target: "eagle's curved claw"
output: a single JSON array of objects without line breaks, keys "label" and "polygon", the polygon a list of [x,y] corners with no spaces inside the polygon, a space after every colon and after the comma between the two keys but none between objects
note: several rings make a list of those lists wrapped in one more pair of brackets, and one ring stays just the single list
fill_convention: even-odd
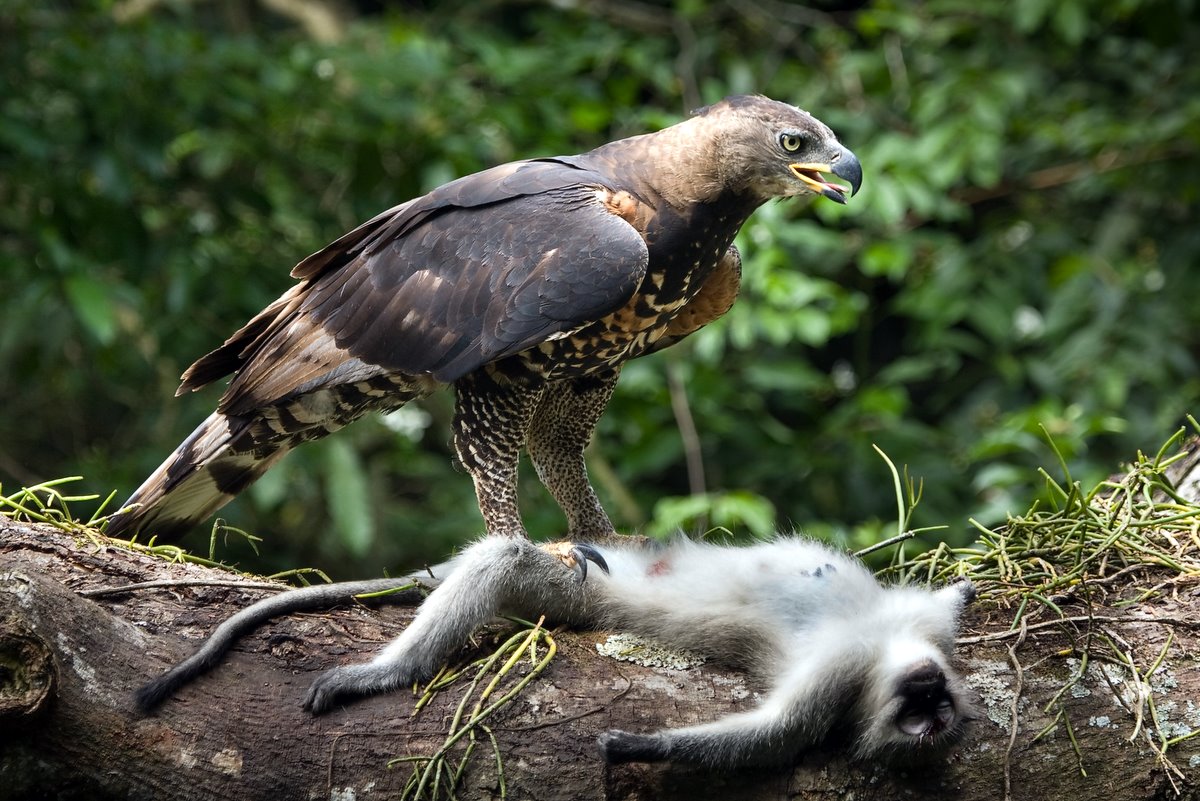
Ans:
[{"label": "eagle's curved claw", "polygon": [[587,575],[587,562],[592,560],[606,575],[610,572],[606,561],[601,553],[595,547],[585,544],[576,544],[569,550],[569,555],[574,562],[574,566],[578,569],[580,583],[586,581]]}]

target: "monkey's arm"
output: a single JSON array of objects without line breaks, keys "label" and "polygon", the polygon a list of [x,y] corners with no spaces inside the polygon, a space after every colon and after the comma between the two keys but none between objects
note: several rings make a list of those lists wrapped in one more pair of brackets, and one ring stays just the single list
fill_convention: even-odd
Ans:
[{"label": "monkey's arm", "polygon": [[753,765],[769,765],[789,762],[800,752],[824,739],[845,707],[862,670],[861,659],[853,647],[846,647],[836,654],[829,651],[802,657],[769,692],[761,705],[754,709],[726,717],[711,723],[641,735],[612,729],[599,737],[598,744],[604,759],[609,763],[670,761],[700,764],[715,768],[735,768]]}]

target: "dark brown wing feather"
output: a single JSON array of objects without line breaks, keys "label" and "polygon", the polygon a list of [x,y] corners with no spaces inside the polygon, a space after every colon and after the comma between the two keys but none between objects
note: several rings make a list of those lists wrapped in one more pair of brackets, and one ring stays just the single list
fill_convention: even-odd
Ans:
[{"label": "dark brown wing feather", "polygon": [[302,282],[257,315],[216,349],[198,360],[185,371],[177,394],[197,390],[216,380],[239,370],[278,334],[283,325],[290,323],[314,281],[335,271],[353,264],[393,239],[403,236],[438,211],[453,206],[464,208],[498,202],[525,194],[572,185],[581,180],[595,178],[588,169],[571,158],[561,161],[550,159],[505,164],[450,182],[421,197],[411,200],[380,213],[297,264],[290,274]]},{"label": "dark brown wing feather", "polygon": [[366,362],[405,373],[429,373],[442,381],[452,381],[484,364],[521,351],[558,332],[570,330],[615,310],[626,302],[643,279],[648,256],[644,240],[626,222],[608,212],[590,187],[527,196],[481,208],[447,210],[366,259],[334,296],[314,293],[312,312],[340,346]]},{"label": "dark brown wing feather", "polygon": [[302,261],[292,271],[292,277],[303,280],[312,279],[332,269],[336,269],[405,235],[433,215],[446,208],[475,208],[515,198],[583,184],[607,184],[607,176],[596,174],[587,156],[568,156],[507,163],[451,181],[418,198],[406,202],[381,213]]},{"label": "dark brown wing feather", "polygon": [[447,383],[487,363],[521,351],[558,332],[568,331],[624,305],[644,277],[648,256],[645,243],[632,226],[606,209],[598,194],[608,179],[573,164],[547,160],[504,165],[451,183],[375,218],[298,265],[294,273],[303,280],[216,350],[186,372],[182,389],[194,388],[230,372],[239,371],[221,402],[221,411],[240,415],[276,401],[355,362],[409,374],[429,374]]}]

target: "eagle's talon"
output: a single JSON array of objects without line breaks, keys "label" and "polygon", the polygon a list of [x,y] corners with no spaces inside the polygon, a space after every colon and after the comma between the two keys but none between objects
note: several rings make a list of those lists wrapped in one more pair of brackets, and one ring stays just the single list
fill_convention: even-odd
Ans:
[{"label": "eagle's talon", "polygon": [[579,572],[579,580],[581,584],[587,579],[587,561],[592,561],[606,574],[610,573],[607,563],[600,551],[590,545],[584,544],[577,544],[569,550],[569,555],[574,562]]},{"label": "eagle's talon", "polygon": [[600,551],[592,545],[567,541],[541,544],[541,548],[549,554],[559,560],[569,569],[577,572],[579,582],[583,583],[587,577],[587,562],[591,561],[606,573],[610,572],[606,561]]}]

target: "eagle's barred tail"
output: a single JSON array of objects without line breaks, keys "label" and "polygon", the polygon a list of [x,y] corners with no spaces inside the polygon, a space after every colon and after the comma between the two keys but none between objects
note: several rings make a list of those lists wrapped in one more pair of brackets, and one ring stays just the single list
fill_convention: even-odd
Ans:
[{"label": "eagle's barred tail", "polygon": [[243,422],[216,412],[202,422],[145,481],[122,506],[123,510],[110,519],[105,532],[111,536],[130,535],[137,532],[169,538],[184,533],[202,522],[261,476],[289,450],[289,443],[279,442],[271,446],[235,452],[231,442],[242,433]]},{"label": "eagle's barred tail", "polygon": [[123,505],[129,509],[113,516],[105,532],[112,536],[137,532],[164,537],[179,535],[203,522],[270,469],[295,446],[327,436],[369,412],[394,410],[437,387],[429,378],[399,374],[379,374],[356,381],[311,389],[280,403],[253,408],[246,416],[215,411],[192,432]]}]

